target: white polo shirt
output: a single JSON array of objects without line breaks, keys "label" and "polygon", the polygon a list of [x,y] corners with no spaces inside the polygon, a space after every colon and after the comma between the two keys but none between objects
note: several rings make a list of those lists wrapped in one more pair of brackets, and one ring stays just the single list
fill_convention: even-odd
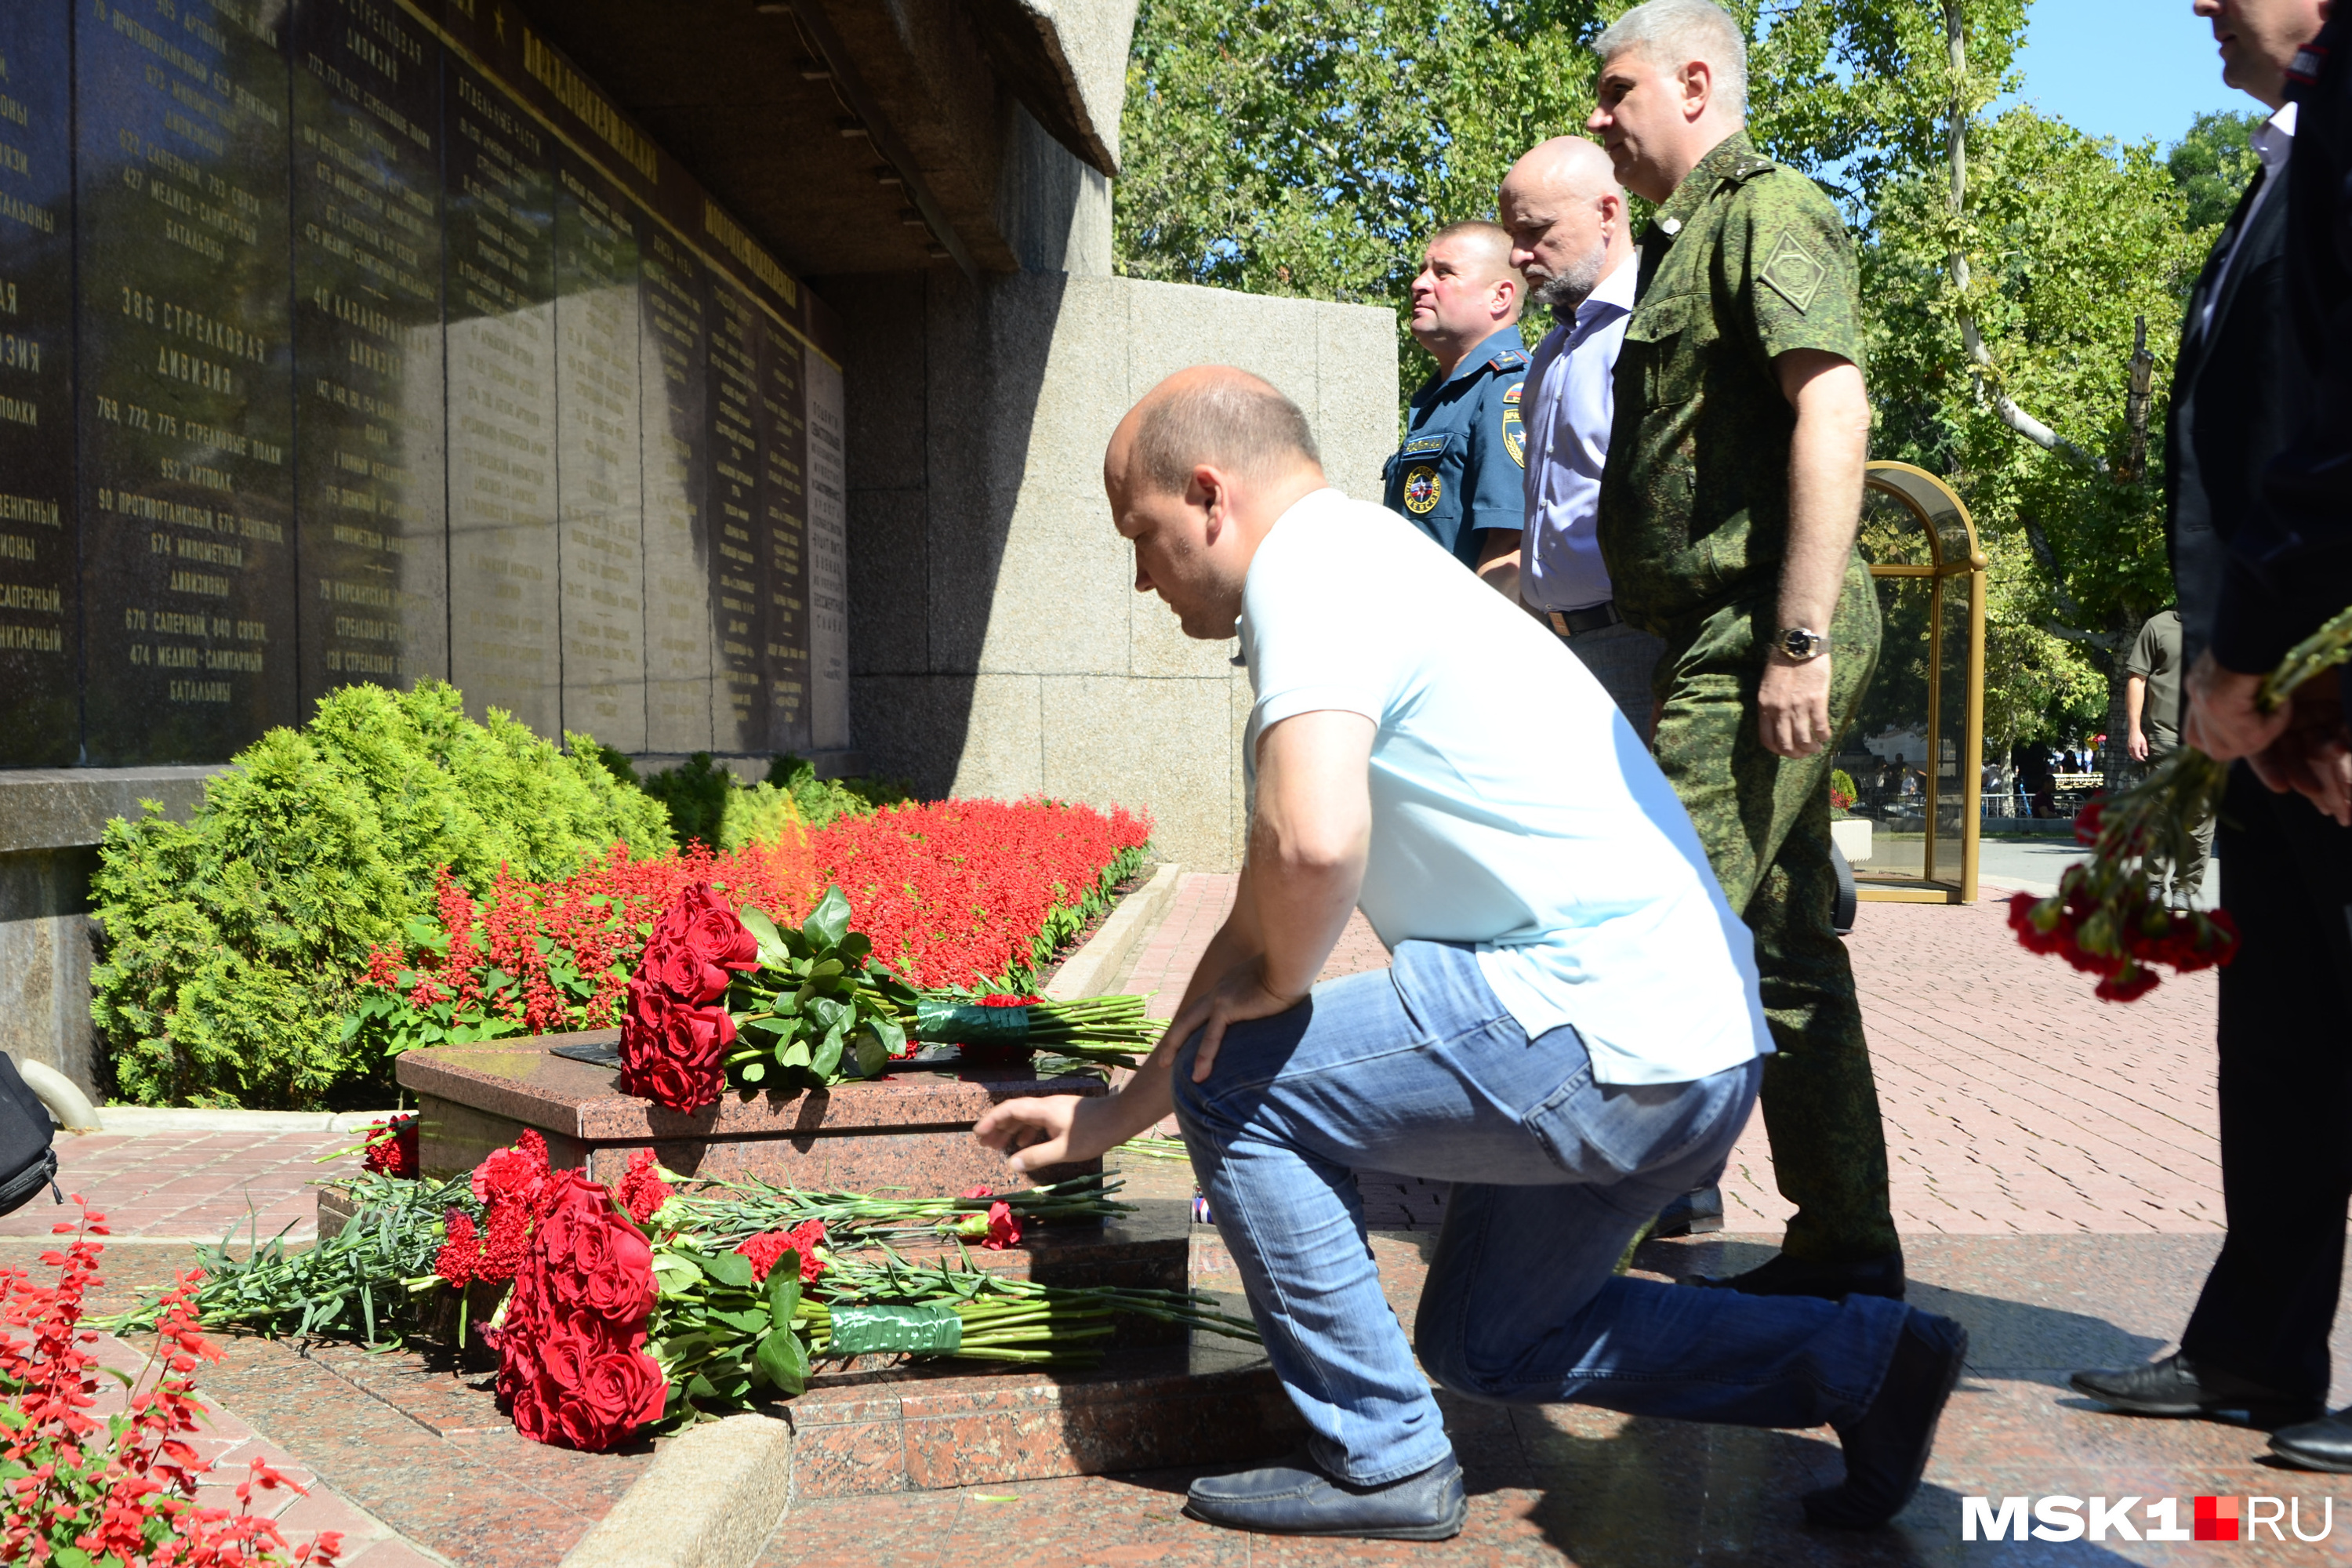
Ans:
[{"label": "white polo shirt", "polygon": [[1377,725],[1370,763],[1371,841],[1360,906],[1385,945],[1415,939],[1471,942],[1497,1000],[1532,1037],[1572,1023],[1590,1051],[1596,1080],[1620,1085],[1691,1081],[1770,1052],[1748,931],[1727,903],[1680,801],[1612,699],[1565,646],[1393,513],[1326,488],[1297,502],[1259,546],[1244,586],[1241,644],[1255,693],[1244,752],[1254,785],[1256,741],[1266,728],[1300,712],[1332,710],[1362,713]]}]

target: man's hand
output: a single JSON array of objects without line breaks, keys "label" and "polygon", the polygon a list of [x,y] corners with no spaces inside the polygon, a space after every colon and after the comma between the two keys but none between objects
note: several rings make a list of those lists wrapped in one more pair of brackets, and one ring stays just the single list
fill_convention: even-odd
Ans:
[{"label": "man's hand", "polygon": [[2289,724],[2270,746],[2249,756],[2248,763],[2264,784],[2275,792],[2294,791],[2306,796],[2318,810],[2343,826],[2352,826],[2352,747],[2347,747],[2344,711],[2336,682],[2324,679],[2308,684],[2291,698]]},{"label": "man's hand", "polygon": [[1171,1069],[1176,1053],[1196,1030],[1202,1035],[1192,1073],[1192,1082],[1204,1082],[1209,1077],[1229,1024],[1277,1016],[1305,1000],[1306,993],[1286,997],[1268,988],[1262,954],[1233,967],[1213,986],[1180,1012],[1165,1032],[1153,1055],[1157,1062]]},{"label": "man's hand", "polygon": [[2131,727],[2126,739],[2126,752],[2134,762],[2147,762],[2149,752],[2148,742],[2139,727],[2136,724]]},{"label": "man's hand", "polygon": [[1812,756],[1830,742],[1832,734],[1829,709],[1832,656],[1824,652],[1809,660],[1796,661],[1777,651],[1770,655],[1759,688],[1759,739],[1766,749],[1780,756],[1795,759]]},{"label": "man's hand", "polygon": [[2273,712],[2265,715],[2254,704],[2262,677],[2231,670],[2216,663],[2210,650],[2200,655],[2189,675],[2189,706],[2183,731],[2184,741],[2220,761],[2229,762],[2263,751],[2278,739],[2289,724],[2294,705],[2292,697]]},{"label": "man's hand", "polygon": [[973,1136],[985,1146],[1007,1152],[1009,1164],[1024,1173],[1053,1165],[1094,1159],[1123,1141],[1127,1135],[1112,1113],[1116,1098],[1061,1096],[1013,1099],[1001,1102],[978,1119]]}]

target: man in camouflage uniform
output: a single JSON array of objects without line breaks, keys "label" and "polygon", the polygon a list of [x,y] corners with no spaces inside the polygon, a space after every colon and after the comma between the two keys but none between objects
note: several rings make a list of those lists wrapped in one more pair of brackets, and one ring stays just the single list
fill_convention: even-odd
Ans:
[{"label": "man in camouflage uniform", "polygon": [[1667,642],[1655,681],[1657,758],[1688,809],[1727,898],[1749,925],[1777,1055],[1768,1060],[1761,1098],[1780,1191],[1797,1205],[1780,1257],[1735,1279],[1698,1281],[1757,1293],[1902,1296],[1902,1257],[1889,1210],[1884,1133],[1848,957],[1831,923],[1834,889],[1827,784],[1834,739],[1854,718],[1878,652],[1877,599],[1855,544],[1869,425],[1853,249],[1836,209],[1811,180],[1759,154],[1745,133],[1745,41],[1738,24],[1707,0],[1650,0],[1604,32],[1593,132],[1601,134],[1622,184],[1659,205],[1642,243],[1638,299],[1616,371],[1615,420],[1600,502],[1598,536],[1622,612]]}]

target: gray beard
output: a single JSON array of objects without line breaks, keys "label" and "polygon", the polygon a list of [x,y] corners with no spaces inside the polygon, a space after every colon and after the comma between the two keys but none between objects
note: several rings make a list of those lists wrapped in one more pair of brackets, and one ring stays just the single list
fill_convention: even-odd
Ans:
[{"label": "gray beard", "polygon": [[1601,280],[1601,269],[1608,251],[1604,247],[1572,263],[1566,271],[1545,280],[1533,288],[1528,296],[1532,303],[1557,310],[1574,311],[1589,298]]}]

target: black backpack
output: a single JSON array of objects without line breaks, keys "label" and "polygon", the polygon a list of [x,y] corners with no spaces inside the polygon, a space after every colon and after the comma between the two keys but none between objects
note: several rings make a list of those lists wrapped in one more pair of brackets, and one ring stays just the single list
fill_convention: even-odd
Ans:
[{"label": "black backpack", "polygon": [[54,1185],[58,1166],[53,1146],[53,1121],[47,1108],[23,1079],[10,1057],[0,1051],[0,1215],[10,1213],[30,1202],[47,1185],[59,1204],[64,1200]]}]

